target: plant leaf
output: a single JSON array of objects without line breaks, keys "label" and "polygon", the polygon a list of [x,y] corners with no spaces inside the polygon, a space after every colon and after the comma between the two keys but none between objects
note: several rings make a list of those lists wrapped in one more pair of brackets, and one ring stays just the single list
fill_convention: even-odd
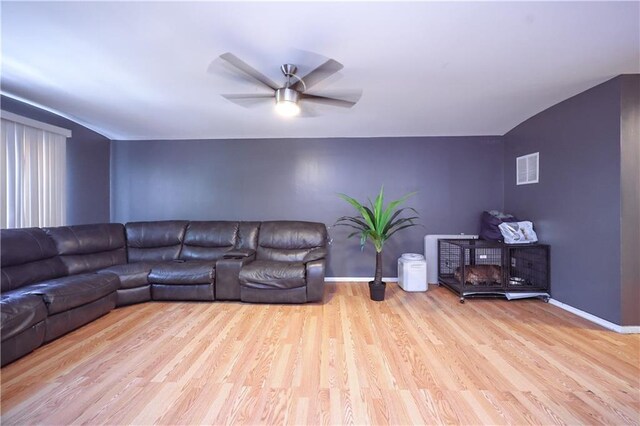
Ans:
[{"label": "plant leaf", "polygon": [[363,232],[361,236],[360,241],[361,251],[364,251],[364,247],[367,239],[367,235],[366,232]]},{"label": "plant leaf", "polygon": [[417,224],[412,223],[400,227],[394,230],[388,234],[387,238],[391,237],[394,234],[400,230],[414,226],[417,226]]},{"label": "plant leaf", "polygon": [[395,232],[401,228],[409,227],[414,226],[420,226],[412,220],[408,220],[404,221],[404,219],[402,222],[398,222],[395,226],[391,228],[387,234],[388,236],[389,237],[395,233]]},{"label": "plant leaf", "polygon": [[363,218],[366,222],[370,229],[375,231],[375,217],[373,211],[369,208],[365,206],[363,206],[364,212],[362,216],[363,216]]},{"label": "plant leaf", "polygon": [[374,207],[373,211],[375,215],[375,228],[379,233],[383,228],[381,220],[382,220],[382,215],[384,199],[384,186],[382,186],[380,192],[376,198]]},{"label": "plant leaf", "polygon": [[[414,209],[406,207],[406,208],[399,209],[395,211],[388,221],[383,232],[385,233],[389,231],[394,225],[394,221],[403,211],[407,210],[411,210],[415,211]],[[413,218],[417,218],[417,215],[416,217]]]},{"label": "plant leaf", "polygon": [[348,235],[347,238],[351,238],[356,235],[361,234],[362,234],[362,232],[356,231],[357,232],[353,232]]},{"label": "plant leaf", "polygon": [[398,226],[407,222],[409,222],[415,225],[418,225],[416,224],[412,221],[419,218],[415,217],[409,217],[407,218],[400,218],[391,224],[388,231],[394,230],[393,229],[393,228]]},{"label": "plant leaf", "polygon": [[336,221],[336,224],[344,222],[351,222],[356,223],[363,227],[367,228],[367,224],[359,218],[355,217],[345,216],[343,216]]},{"label": "plant leaf", "polygon": [[344,194],[337,194],[342,198],[349,203],[360,213],[362,217],[369,226],[369,227],[373,228],[372,216],[369,214],[370,210],[365,206],[361,204],[355,199]]},{"label": "plant leaf", "polygon": [[356,200],[355,199],[344,194],[339,194],[337,195],[346,201],[353,206],[356,210],[362,214],[363,210],[363,206]]},{"label": "plant leaf", "polygon": [[[399,199],[391,202],[389,204],[382,215],[381,222],[386,228],[386,226],[392,213],[400,204],[404,203],[407,199],[415,194],[415,192],[407,194]],[[400,209],[403,210],[405,209]]]},{"label": "plant leaf", "polygon": [[360,232],[366,232],[367,230],[367,228],[363,228],[352,224],[341,224],[343,223],[335,225],[336,226],[344,226],[349,227],[355,229],[356,229]]}]

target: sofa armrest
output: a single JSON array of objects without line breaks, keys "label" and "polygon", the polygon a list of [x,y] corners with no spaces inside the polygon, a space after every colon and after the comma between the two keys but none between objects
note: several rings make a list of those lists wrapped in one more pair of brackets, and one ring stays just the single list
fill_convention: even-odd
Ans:
[{"label": "sofa armrest", "polygon": [[325,272],[325,259],[319,259],[317,260],[313,260],[306,263],[306,278],[307,298],[307,302],[316,302],[323,301]]},{"label": "sofa armrest", "polygon": [[234,249],[224,254],[224,259],[230,259],[249,258],[255,256],[255,250],[251,249]]},{"label": "sofa armrest", "polygon": [[302,262],[305,263],[326,258],[327,254],[327,249],[325,248],[316,248],[312,250],[308,253],[308,254],[304,256]]},{"label": "sofa armrest", "polygon": [[226,258],[220,259],[216,262],[215,275],[215,296],[216,300],[240,300],[240,289],[239,274],[242,266],[255,260],[255,253],[249,256],[240,258]]}]

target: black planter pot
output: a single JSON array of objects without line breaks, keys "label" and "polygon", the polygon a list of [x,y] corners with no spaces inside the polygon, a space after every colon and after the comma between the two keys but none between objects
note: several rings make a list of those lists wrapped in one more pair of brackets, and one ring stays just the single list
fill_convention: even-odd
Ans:
[{"label": "black planter pot", "polygon": [[381,284],[375,284],[375,282],[370,280],[369,284],[370,292],[370,296],[371,300],[376,301],[383,301],[385,297],[386,282],[382,282]]}]

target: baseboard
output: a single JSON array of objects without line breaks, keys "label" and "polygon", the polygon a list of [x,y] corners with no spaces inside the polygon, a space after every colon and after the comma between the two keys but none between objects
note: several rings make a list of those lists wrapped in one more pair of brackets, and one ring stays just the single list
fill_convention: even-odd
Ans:
[{"label": "baseboard", "polygon": [[611,322],[579,309],[556,300],[552,298],[549,303],[562,309],[572,313],[582,318],[586,319],[607,329],[623,334],[636,334],[640,333],[640,326],[622,326]]},{"label": "baseboard", "polygon": [[[325,277],[325,282],[368,282],[373,280],[373,277]],[[383,282],[398,282],[398,277],[383,277]]]}]

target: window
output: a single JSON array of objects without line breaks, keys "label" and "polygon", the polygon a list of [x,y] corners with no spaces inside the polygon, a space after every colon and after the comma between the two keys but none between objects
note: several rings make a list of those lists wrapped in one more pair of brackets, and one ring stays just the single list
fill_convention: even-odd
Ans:
[{"label": "window", "polygon": [[0,228],[40,227],[64,225],[66,220],[66,138],[71,136],[71,131],[32,120],[8,112],[2,111],[1,116],[0,166],[2,199]]}]

